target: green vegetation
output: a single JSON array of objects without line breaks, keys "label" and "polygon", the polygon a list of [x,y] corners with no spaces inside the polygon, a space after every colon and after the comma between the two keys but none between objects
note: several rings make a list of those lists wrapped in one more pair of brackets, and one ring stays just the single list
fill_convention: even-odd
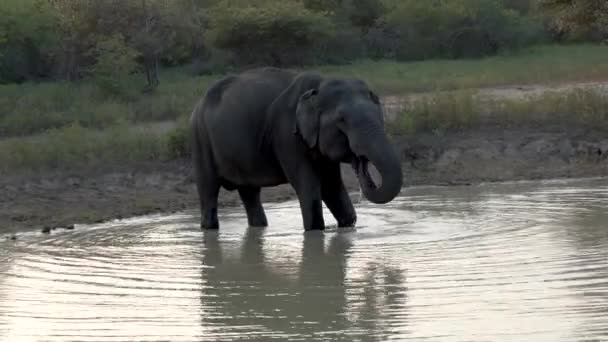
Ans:
[{"label": "green vegetation", "polygon": [[[333,75],[361,77],[382,95],[432,91],[437,95],[414,102],[390,125],[394,133],[463,129],[486,123],[505,125],[520,122],[524,124],[559,122],[604,127],[606,96],[588,91],[573,93],[567,96],[549,95],[517,102],[481,103],[474,94],[476,88],[515,84],[567,82],[608,78],[608,46],[593,43],[608,38],[608,6],[601,0],[250,0],[0,0],[0,171],[77,167],[110,163],[125,164],[172,159],[189,155],[186,120],[211,81],[228,72],[261,65],[314,69]],[[555,45],[576,40],[576,45]]]},{"label": "green vegetation", "polygon": [[608,78],[608,46],[588,44],[586,45],[556,46],[539,46],[530,48],[517,54],[506,54],[482,59],[442,60],[431,60],[419,62],[372,61],[370,60],[358,61],[346,66],[323,66],[318,69],[332,74],[359,77],[368,81],[383,94],[399,94],[407,92],[433,91],[485,87],[516,84],[548,83],[604,79]]},{"label": "green vegetation", "polygon": [[[524,127],[579,127],[608,131],[608,94],[593,88],[580,88],[566,91],[550,91],[543,94],[517,99],[497,99],[480,97],[475,91],[454,91],[425,94],[408,103],[403,111],[387,123],[388,131],[395,135],[426,133],[442,134],[448,132],[493,127],[502,129]],[[112,166],[117,165],[130,166],[145,162],[161,162],[189,156],[190,150],[187,121],[185,116],[168,133],[149,128],[139,128],[122,124],[113,125],[103,130],[90,129],[74,124],[36,136],[0,140],[0,174],[28,170],[38,171],[52,169],[66,170],[71,168]]]},{"label": "green vegetation", "polygon": [[[77,83],[69,82],[30,83],[0,86],[0,136],[20,136],[40,133],[52,128],[59,128],[75,123],[86,128],[105,128],[121,123],[135,123],[174,120],[188,116],[210,82],[221,75],[191,77],[184,69],[177,68],[160,74],[166,80],[152,93],[140,93],[137,89],[138,81],[136,75],[113,80],[121,87],[112,93],[94,81]],[[608,46],[594,45],[584,45],[535,47],[516,55],[504,55],[478,60],[436,60],[404,63],[387,60],[379,61],[364,60],[341,66],[320,66],[315,69],[335,75],[359,77],[366,80],[383,95],[404,93],[476,88],[514,84],[549,83],[608,78]]]},{"label": "green vegetation", "polygon": [[592,88],[583,88],[566,91],[549,91],[539,95],[528,96],[520,99],[490,99],[479,98],[474,91],[458,91],[443,93],[438,93],[418,98],[407,104],[406,108],[389,123],[389,131],[394,134],[413,134],[423,132],[441,133],[446,131],[465,130],[487,127],[511,128],[516,127],[550,127],[554,125],[560,127],[583,127],[602,130],[608,130],[608,94]]},{"label": "green vegetation", "polygon": [[557,32],[567,32],[572,36],[581,39],[591,38],[597,40],[604,40],[608,39],[608,2],[604,0],[537,0],[539,9],[553,18],[551,24]]},{"label": "green vegetation", "polygon": [[[75,81],[92,77],[108,89],[116,87],[112,80],[128,74],[137,74],[146,91],[153,91],[161,82],[160,70],[170,66],[188,66],[193,74],[218,73],[230,68],[264,64],[291,66],[344,63],[362,58],[408,60],[439,58],[481,57],[517,50],[530,45],[563,38],[563,33],[569,26],[557,24],[564,22],[563,11],[552,11],[557,5],[541,7],[530,5],[539,1],[553,2],[562,0],[332,0],[326,1],[308,0],[81,0],[3,0],[0,4],[0,84],[42,79]],[[578,27],[587,27],[595,34],[582,37],[588,39],[602,39],[605,8],[587,7],[569,17],[594,19],[586,26],[580,19]],[[569,0],[562,3],[583,2],[591,3],[598,0]]]},{"label": "green vegetation", "polygon": [[87,128],[105,128],[121,122],[135,123],[155,121],[174,120],[179,117],[188,115],[196,102],[200,99],[212,77],[191,77],[175,69],[171,75],[166,75],[167,81],[153,94],[137,92],[137,80],[133,77],[129,77],[113,80],[122,86],[110,94],[105,87],[101,87],[95,82],[70,83],[66,82],[52,82],[39,84],[29,83],[17,85],[0,85],[0,136],[19,136],[39,133],[52,128],[59,128],[75,123]]},{"label": "green vegetation", "polygon": [[42,135],[24,138],[10,138],[0,141],[0,173],[7,173],[11,171],[26,170],[37,171],[47,169],[58,169],[65,170],[84,167],[93,168],[104,165],[132,164],[148,161],[157,161],[171,158],[166,137],[147,130],[138,131],[123,125],[116,125],[102,131],[84,128],[75,124],[59,129],[54,129]]}]

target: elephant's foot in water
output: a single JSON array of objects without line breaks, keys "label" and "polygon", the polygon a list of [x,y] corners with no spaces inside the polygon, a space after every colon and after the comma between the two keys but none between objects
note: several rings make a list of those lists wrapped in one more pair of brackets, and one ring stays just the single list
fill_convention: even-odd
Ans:
[{"label": "elephant's foot in water", "polygon": [[201,218],[201,229],[204,230],[215,230],[219,229],[219,222],[217,212],[217,207],[202,210],[203,214]]},{"label": "elephant's foot in water", "polygon": [[248,221],[249,227],[267,227],[268,225],[267,217],[266,217],[264,209],[261,202],[260,195],[261,189],[256,187],[243,187],[238,190],[247,214]]},{"label": "elephant's foot in water", "polygon": [[323,180],[322,189],[322,199],[336,220],[339,228],[351,228],[355,226],[357,220],[357,216],[354,207],[344,186],[339,172],[339,166],[338,166],[332,177],[327,177]]}]

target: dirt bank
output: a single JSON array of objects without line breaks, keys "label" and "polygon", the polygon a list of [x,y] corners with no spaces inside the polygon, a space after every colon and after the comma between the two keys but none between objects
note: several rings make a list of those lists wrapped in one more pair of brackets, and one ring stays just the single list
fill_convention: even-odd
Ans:
[{"label": "dirt bank", "polygon": [[[407,137],[392,137],[403,161],[405,185],[441,184],[463,184],[513,180],[608,176],[608,134],[574,129],[570,127],[555,127],[550,129],[521,129],[505,130],[488,128],[469,132],[456,132],[439,135],[430,133]],[[25,229],[36,229],[41,230],[102,221],[158,212],[168,212],[197,208],[197,196],[188,161],[184,160],[160,164],[142,165],[102,170],[71,170],[52,173],[8,176],[0,179],[0,233],[10,233]],[[294,192],[288,185],[264,189],[263,194],[264,201],[281,201],[294,197]],[[222,207],[240,205],[236,192],[221,191],[220,202]],[[350,190],[357,190],[355,177],[349,166],[344,166],[345,181]]]}]

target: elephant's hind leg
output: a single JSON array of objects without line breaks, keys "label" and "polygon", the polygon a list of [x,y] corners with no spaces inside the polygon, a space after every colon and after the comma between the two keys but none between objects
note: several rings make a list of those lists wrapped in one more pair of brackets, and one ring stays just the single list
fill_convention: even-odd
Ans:
[{"label": "elephant's hind leg", "polygon": [[260,199],[261,188],[257,187],[240,187],[238,190],[241,199],[246,210],[247,215],[248,219],[248,223],[250,227],[265,227],[268,225],[267,218]]},{"label": "elephant's hind leg", "polygon": [[206,180],[197,182],[197,187],[200,199],[201,213],[201,229],[219,229],[218,210],[218,198],[220,186],[218,181],[213,179]]},{"label": "elephant's hind leg", "polygon": [[220,187],[220,182],[211,158],[211,154],[208,148],[205,151],[199,142],[199,138],[195,132],[193,148],[193,154],[194,170],[200,206],[201,216],[201,229],[219,229],[218,210],[218,198]]}]

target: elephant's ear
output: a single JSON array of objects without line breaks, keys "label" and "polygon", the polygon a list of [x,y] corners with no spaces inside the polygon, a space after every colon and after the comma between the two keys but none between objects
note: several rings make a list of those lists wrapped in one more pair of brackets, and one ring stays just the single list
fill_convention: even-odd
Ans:
[{"label": "elephant's ear", "polygon": [[[294,116],[294,125],[293,130],[294,134],[300,134],[304,139],[309,147],[314,147],[317,141],[319,121],[318,116],[318,112],[313,112],[313,102],[311,100],[316,92],[322,80],[321,75],[314,73],[302,73],[296,77],[292,83],[274,100],[269,109],[273,116],[286,114]],[[312,114],[311,121],[306,117]],[[313,115],[317,115],[316,120]]]},{"label": "elephant's ear", "polygon": [[318,91],[315,89],[310,89],[301,96],[296,109],[296,120],[294,130],[294,134],[300,134],[306,143],[311,149],[317,146],[320,124],[320,113],[318,108],[317,95]]}]

